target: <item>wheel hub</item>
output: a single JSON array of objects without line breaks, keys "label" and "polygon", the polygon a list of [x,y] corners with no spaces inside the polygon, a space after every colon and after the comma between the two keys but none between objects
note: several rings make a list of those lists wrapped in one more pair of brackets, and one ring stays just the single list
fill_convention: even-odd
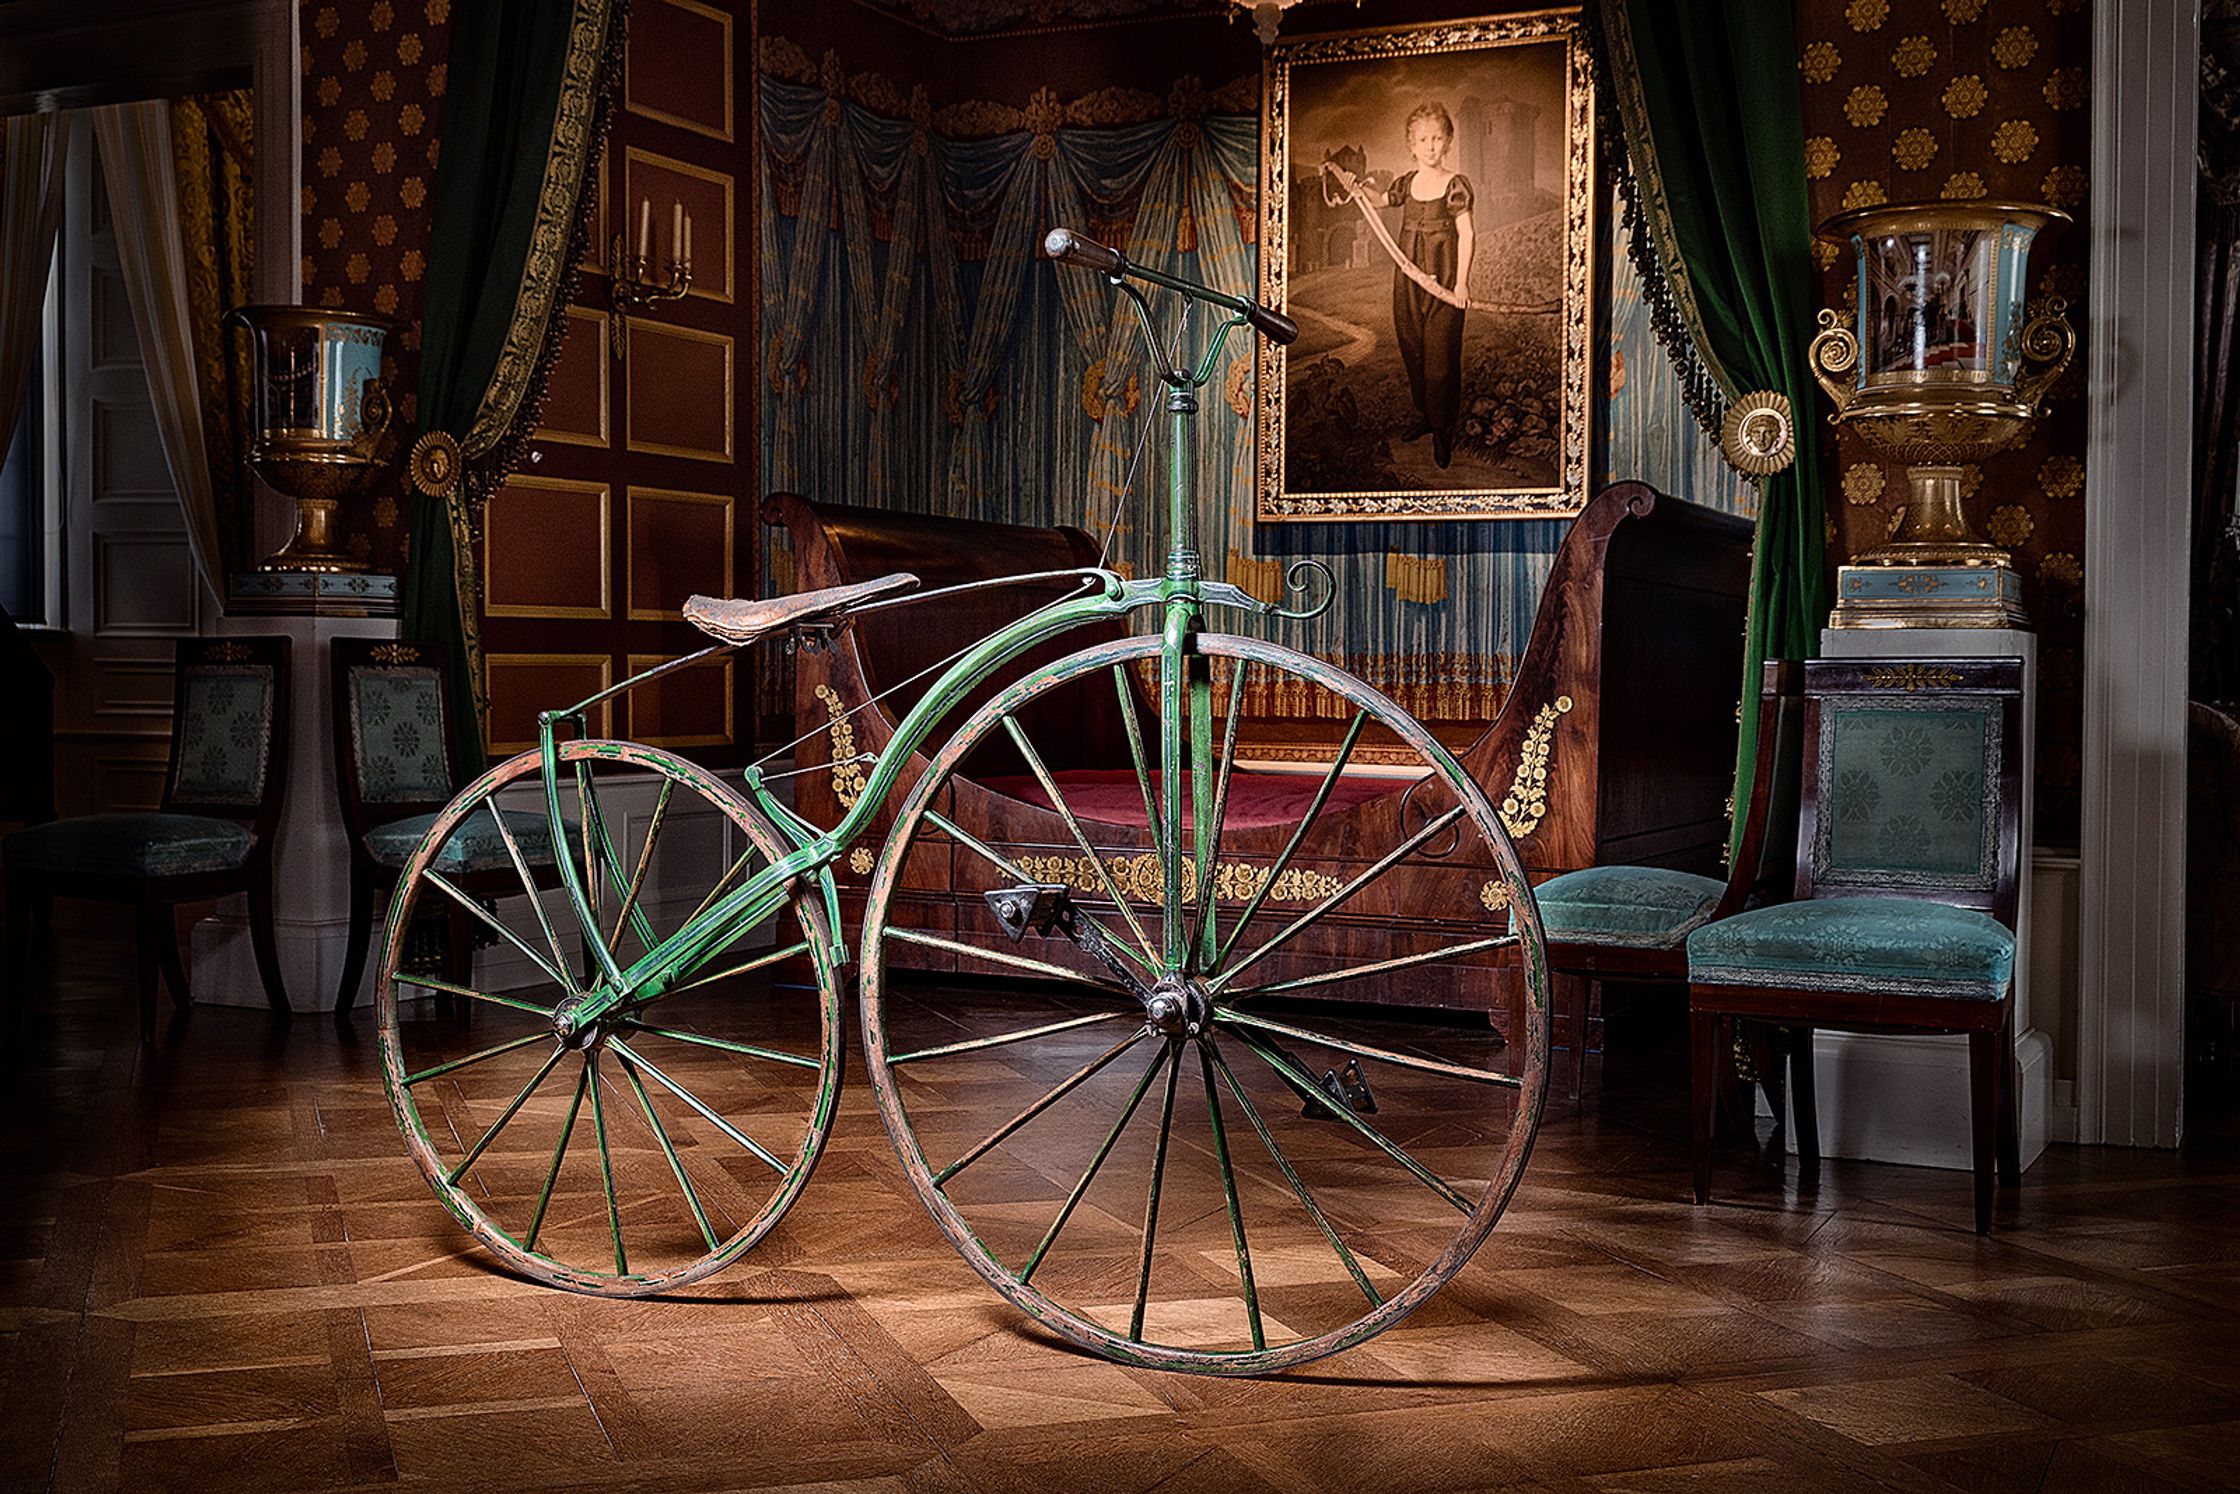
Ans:
[{"label": "wheel hub", "polygon": [[580,1051],[589,1049],[605,1036],[610,1025],[604,1013],[595,1006],[599,993],[590,991],[562,1002],[552,1013],[552,1025],[562,1044],[569,1049]]},{"label": "wheel hub", "polygon": [[1202,985],[1197,981],[1170,975],[1159,980],[1145,1004],[1148,1022],[1154,1030],[1171,1037],[1195,1037],[1205,1028],[1211,1004]]}]

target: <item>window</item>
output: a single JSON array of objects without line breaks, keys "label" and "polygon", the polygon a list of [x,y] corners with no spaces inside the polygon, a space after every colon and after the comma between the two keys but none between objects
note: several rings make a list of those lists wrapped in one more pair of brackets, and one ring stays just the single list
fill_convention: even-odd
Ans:
[{"label": "window", "polygon": [[63,495],[55,446],[60,434],[55,401],[60,389],[59,343],[54,282],[51,278],[21,405],[13,429],[6,434],[4,455],[0,455],[0,610],[19,624],[58,623],[60,508]]}]

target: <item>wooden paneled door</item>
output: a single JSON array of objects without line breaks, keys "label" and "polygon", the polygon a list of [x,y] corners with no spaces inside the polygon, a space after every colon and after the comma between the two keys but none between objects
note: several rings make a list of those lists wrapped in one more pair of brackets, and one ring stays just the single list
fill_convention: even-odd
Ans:
[{"label": "wooden paneled door", "polygon": [[[489,701],[484,738],[494,757],[533,744],[536,712],[591,695],[604,684],[701,646],[680,608],[690,594],[749,595],[754,589],[754,284],[753,0],[635,0],[621,102],[604,152],[592,247],[529,458],[488,505],[482,538],[483,628]],[[616,701],[591,730],[681,749],[710,763],[738,762],[752,734],[751,672],[743,659],[680,673]],[[643,232],[653,280],[663,282],[679,250],[677,223],[690,217],[691,287],[684,297],[618,315],[611,300],[616,251],[633,257]]]}]

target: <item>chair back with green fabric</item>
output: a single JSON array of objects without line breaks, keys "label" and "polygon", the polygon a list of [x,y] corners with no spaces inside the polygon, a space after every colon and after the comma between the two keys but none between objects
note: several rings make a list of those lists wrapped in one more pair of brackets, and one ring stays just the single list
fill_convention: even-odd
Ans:
[{"label": "chair back with green fabric", "polygon": [[2021,782],[2020,663],[2019,659],[1818,659],[1805,664],[1806,792],[1800,818],[1796,894],[1798,900],[1844,896],[1911,897],[1984,911],[2012,929],[2019,888]]},{"label": "chair back with green fabric", "polygon": [[333,643],[333,699],[336,770],[346,828],[355,845],[380,824],[439,811],[451,798],[455,786],[448,717],[447,671],[440,650],[421,641],[340,638]]},{"label": "chair back with green fabric", "polygon": [[173,728],[161,807],[164,812],[248,821],[257,845],[269,848],[281,809],[287,766],[290,687],[288,639],[282,635],[182,639],[177,647]]},{"label": "chair back with green fabric", "polygon": [[22,991],[28,962],[30,903],[67,895],[134,906],[142,1040],[154,1041],[158,969],[182,1011],[190,1002],[187,973],[177,948],[176,903],[246,892],[251,946],[269,1007],[283,1018],[292,1010],[280,972],[275,933],[272,852],[287,782],[290,715],[290,639],[282,635],[183,639],[177,644],[171,741],[159,811],[98,813],[29,827],[0,843],[0,868],[7,886],[4,966],[10,1002]]},{"label": "chair back with green fabric", "polygon": [[[347,1022],[370,949],[375,901],[392,889],[399,872],[453,796],[456,778],[447,662],[442,647],[425,641],[340,638],[333,643],[332,706],[337,789],[351,852],[350,922],[335,1003],[337,1020]],[[469,893],[505,896],[520,890],[522,875],[511,858],[517,851],[537,887],[557,886],[551,830],[541,809],[504,809],[512,847],[489,816],[478,816],[449,836],[435,867]],[[448,919],[447,972],[463,981],[473,946],[469,921]]]}]

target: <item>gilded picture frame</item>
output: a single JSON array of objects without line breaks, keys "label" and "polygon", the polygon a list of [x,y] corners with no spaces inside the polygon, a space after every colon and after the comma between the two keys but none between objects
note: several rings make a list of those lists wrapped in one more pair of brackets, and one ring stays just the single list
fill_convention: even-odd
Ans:
[{"label": "gilded picture frame", "polygon": [[1572,517],[1585,504],[1589,462],[1595,217],[1593,72],[1578,8],[1277,42],[1264,61],[1260,271],[1261,298],[1299,321],[1302,336],[1292,347],[1259,346],[1254,510],[1260,523]]}]

